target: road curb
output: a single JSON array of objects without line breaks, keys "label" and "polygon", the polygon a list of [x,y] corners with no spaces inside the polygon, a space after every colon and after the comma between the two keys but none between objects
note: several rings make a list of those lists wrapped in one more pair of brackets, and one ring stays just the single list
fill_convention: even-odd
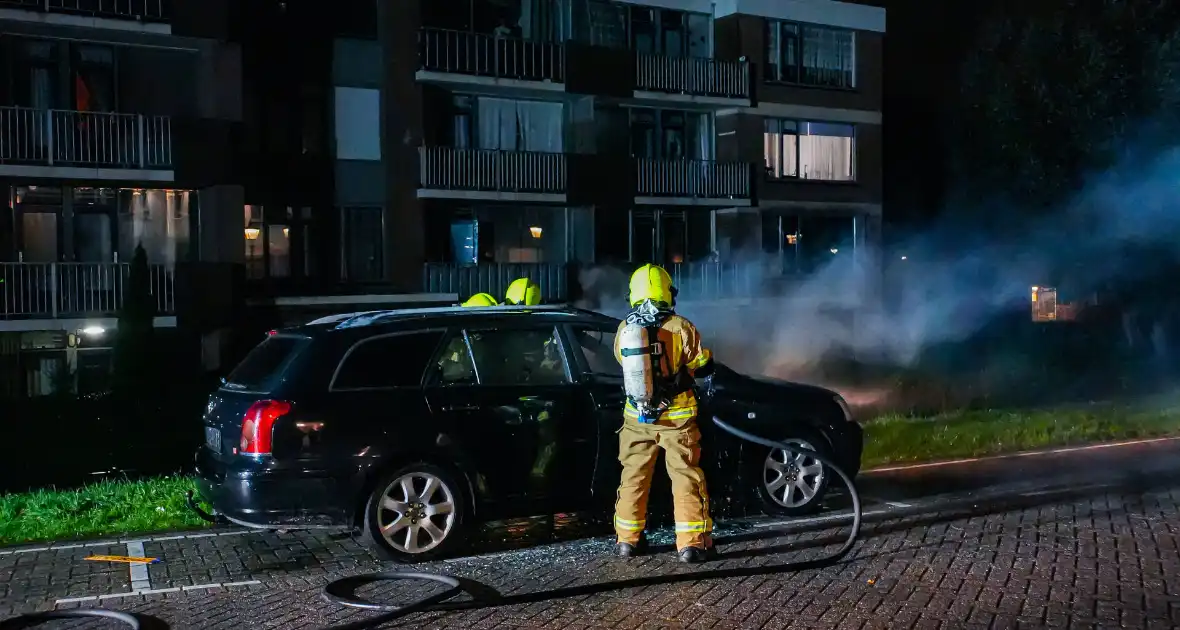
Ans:
[{"label": "road curb", "polygon": [[245,534],[255,530],[243,528],[214,528],[203,530],[176,530],[169,532],[160,532],[144,534],[128,535],[116,538],[83,539],[56,541],[46,543],[32,543],[0,547],[0,556],[36,552],[87,548],[173,540],[207,538]]},{"label": "road curb", "polygon": [[1004,453],[974,457],[911,463],[885,466],[865,469],[860,472],[858,476],[886,473],[890,472],[950,466],[1018,458],[1042,456],[1145,444],[1172,442],[1180,441],[1180,436],[1165,436],[1161,437],[1107,442],[1085,443],[1010,453]]}]

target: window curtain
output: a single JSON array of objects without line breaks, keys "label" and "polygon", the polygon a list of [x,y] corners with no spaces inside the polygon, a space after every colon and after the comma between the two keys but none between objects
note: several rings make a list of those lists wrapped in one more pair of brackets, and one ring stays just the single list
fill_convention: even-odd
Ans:
[{"label": "window curtain", "polygon": [[564,145],[563,104],[534,101],[519,101],[491,98],[479,98],[478,121],[480,148],[513,151],[562,152]]},{"label": "window curtain", "polygon": [[852,87],[854,34],[850,31],[812,27],[805,27],[803,31],[803,46],[802,63],[807,83],[840,87]]},{"label": "window curtain", "polygon": [[806,179],[836,181],[853,181],[853,130],[852,126],[820,123],[804,123],[801,127],[801,133],[798,138],[799,144],[799,177]]}]

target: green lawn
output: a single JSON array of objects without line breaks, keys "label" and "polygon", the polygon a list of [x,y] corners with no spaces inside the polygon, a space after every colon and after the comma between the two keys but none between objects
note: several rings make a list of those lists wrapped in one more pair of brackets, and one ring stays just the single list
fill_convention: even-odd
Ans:
[{"label": "green lawn", "polygon": [[185,506],[185,491],[195,487],[191,479],[184,477],[163,477],[139,481],[102,481],[77,490],[61,491],[50,489],[0,496],[0,544],[150,532],[199,527],[208,525]]},{"label": "green lawn", "polygon": [[[865,469],[899,463],[945,459],[1028,450],[1062,445],[1180,434],[1180,406],[1155,407],[1151,409],[1114,405],[1092,405],[1084,407],[1022,411],[963,411],[924,418],[885,416],[866,423]],[[0,496],[0,545],[84,537],[98,537],[200,527],[208,525],[185,507],[185,492],[194,486],[191,480],[182,476],[136,481],[106,481],[71,491],[42,490],[35,492]]]},{"label": "green lawn", "polygon": [[1149,409],[1118,405],[1091,405],[1086,407],[1019,411],[983,410],[953,412],[927,418],[885,416],[866,423],[865,450],[861,461],[866,469],[891,464],[947,459],[1030,450],[1063,445],[1120,440],[1180,434],[1180,406]]}]

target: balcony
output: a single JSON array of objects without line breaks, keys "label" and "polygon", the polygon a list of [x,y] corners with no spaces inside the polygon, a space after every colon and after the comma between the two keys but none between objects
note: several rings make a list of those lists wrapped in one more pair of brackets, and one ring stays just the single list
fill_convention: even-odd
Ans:
[{"label": "balcony", "polygon": [[[450,263],[427,263],[424,268],[423,289],[430,293],[455,293],[463,300],[482,291],[501,299],[509,283],[519,277],[529,277],[541,286],[543,303],[565,302],[571,299],[570,278],[579,270],[576,265],[533,263],[497,263],[474,265],[461,265]],[[727,263],[694,262],[669,265],[668,270],[678,291],[678,299],[682,301],[707,300],[723,298],[751,298],[760,296],[762,275],[759,266]],[[617,297],[625,296],[628,269],[600,267],[604,271],[615,274],[619,278]],[[580,295],[592,303],[599,302],[606,296]]]},{"label": "balcony", "polygon": [[[15,319],[44,319],[116,316],[123,305],[130,271],[129,263],[0,263],[0,320]],[[157,315],[169,315],[175,312],[174,270],[164,265],[150,265],[150,290],[156,299]]]},{"label": "balcony", "polygon": [[637,172],[637,198],[650,198],[643,203],[678,203],[682,205],[723,205],[746,206],[751,204],[750,165],[738,162],[719,162],[699,160],[666,160],[638,158],[636,162]]},{"label": "balcony", "polygon": [[455,84],[501,84],[506,82],[508,87],[554,91],[564,91],[565,57],[563,45],[556,43],[535,41],[477,33],[425,28],[418,31],[419,65],[418,80]]},{"label": "balcony", "polygon": [[171,16],[170,0],[0,0],[0,9],[13,8],[34,10],[48,14],[62,14],[88,17],[133,20],[143,22],[167,22]]},{"label": "balcony", "polygon": [[[90,169],[131,169],[145,171],[172,171],[171,120],[166,116],[149,116],[134,114],[69,111],[0,106],[0,174],[22,174],[52,177],[53,173],[19,172],[6,173],[6,167],[68,167]],[[85,174],[102,178],[101,174],[89,172]],[[120,174],[110,174],[106,178],[115,178]],[[171,179],[170,172],[164,179]]]},{"label": "balcony", "polygon": [[443,147],[420,147],[420,197],[435,198],[496,198],[560,202],[564,200],[567,175],[566,155],[561,153],[521,152]]},{"label": "balcony", "polygon": [[645,54],[636,54],[636,90],[692,97],[707,97],[711,99],[742,101],[738,104],[748,105],[751,97],[749,63],[694,57],[673,57]]}]

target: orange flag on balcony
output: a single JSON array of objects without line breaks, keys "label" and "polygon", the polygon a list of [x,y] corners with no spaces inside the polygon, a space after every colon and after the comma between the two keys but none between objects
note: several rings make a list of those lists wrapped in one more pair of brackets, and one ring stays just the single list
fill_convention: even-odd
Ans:
[{"label": "orange flag on balcony", "polygon": [[85,112],[90,110],[91,94],[85,82],[80,74],[75,74],[75,88],[76,110]]},{"label": "orange flag on balcony", "polygon": [[[80,74],[75,74],[75,91],[76,111],[85,112],[89,111],[90,107],[91,97],[90,91]],[[79,116],[78,124],[79,130],[84,130],[87,126],[87,118]]]}]

